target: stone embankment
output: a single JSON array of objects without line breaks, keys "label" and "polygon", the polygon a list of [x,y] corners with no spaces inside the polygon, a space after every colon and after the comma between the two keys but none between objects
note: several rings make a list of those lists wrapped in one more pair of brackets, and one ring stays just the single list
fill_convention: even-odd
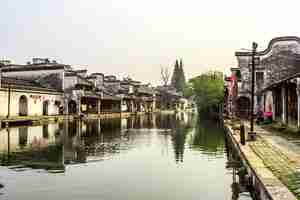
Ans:
[{"label": "stone embankment", "polygon": [[225,123],[225,127],[227,135],[234,145],[239,154],[248,173],[251,178],[251,183],[255,190],[258,197],[262,200],[293,200],[300,199],[300,177],[297,166],[295,163],[282,149],[268,141],[260,131],[264,131],[261,129],[259,130],[255,129],[257,136],[255,141],[246,141],[246,145],[241,145],[240,140],[240,129],[239,131],[240,124],[237,122],[226,120]]},{"label": "stone embankment", "polygon": [[[133,115],[139,115],[150,114],[147,112],[117,112],[113,113],[107,113],[95,114],[73,115],[64,115],[34,116],[19,116],[7,118],[3,117],[1,118],[0,116],[0,128],[9,127],[11,127],[17,125],[27,125],[40,124],[49,122],[54,121],[73,120],[80,119],[104,119],[123,118],[127,118]],[[157,110],[152,113],[173,114],[176,112],[173,110],[166,110],[168,111],[161,110]]]}]

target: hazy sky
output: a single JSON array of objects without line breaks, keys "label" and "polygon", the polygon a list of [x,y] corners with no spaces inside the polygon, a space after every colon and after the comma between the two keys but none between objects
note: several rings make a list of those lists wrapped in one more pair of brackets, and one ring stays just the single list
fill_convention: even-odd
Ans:
[{"label": "hazy sky", "polygon": [[1,0],[0,15],[0,59],[9,59],[16,63],[24,63],[34,57],[46,57],[82,68],[86,68],[91,72],[102,72],[106,74],[114,74],[120,77],[129,75],[135,79],[156,84],[160,82],[160,66],[168,66],[172,68],[176,58],[183,58],[186,76],[189,78],[209,69],[223,70],[236,66],[235,51],[241,48],[250,48],[252,40],[258,42],[260,48],[264,49],[272,37],[291,35],[300,36],[300,4],[298,0],[272,1],[251,0],[247,1],[239,0],[150,0],[20,0]]}]

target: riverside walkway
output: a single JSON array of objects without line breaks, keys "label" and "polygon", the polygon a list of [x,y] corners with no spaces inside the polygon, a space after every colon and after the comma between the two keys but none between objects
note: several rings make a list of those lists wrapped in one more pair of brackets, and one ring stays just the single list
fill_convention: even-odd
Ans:
[{"label": "riverside walkway", "polygon": [[[279,134],[256,125],[255,129],[259,135],[258,139],[254,142],[250,143],[250,146],[255,153],[262,159],[264,163],[272,172],[276,177],[280,179],[283,184],[288,187],[291,192],[300,200],[300,146],[292,142]],[[247,122],[247,128],[249,128],[249,124]]]},{"label": "riverside walkway", "polygon": [[[235,144],[237,149],[240,151],[243,158],[251,170],[258,186],[261,199],[282,200],[291,200],[300,199],[300,147],[296,146],[282,137],[278,136],[275,137],[271,132],[266,130],[259,126],[255,126],[255,130],[257,133],[257,137],[255,141],[247,141],[245,146],[240,144],[240,133],[238,129],[239,125],[238,123],[225,121],[225,125],[228,131],[227,132]],[[246,134],[249,130],[249,123],[246,122]],[[299,152],[295,151],[299,149]]]}]

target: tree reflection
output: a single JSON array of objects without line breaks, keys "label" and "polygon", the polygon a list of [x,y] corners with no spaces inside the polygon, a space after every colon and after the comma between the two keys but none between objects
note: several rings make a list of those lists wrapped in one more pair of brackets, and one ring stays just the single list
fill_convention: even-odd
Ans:
[{"label": "tree reflection", "polygon": [[183,128],[177,128],[172,134],[172,141],[174,149],[175,154],[175,158],[176,162],[183,162],[184,153],[185,145],[186,133]]},{"label": "tree reflection", "polygon": [[[194,117],[190,115],[186,116],[182,113],[178,114],[180,115],[171,115],[167,117],[167,121],[163,122],[163,126],[165,127],[169,127],[172,129],[171,138],[174,150],[176,163],[181,162],[183,162],[184,158],[184,153],[186,141],[187,134],[191,131],[194,123]],[[186,121],[185,119],[184,121],[184,117],[187,117]]]},{"label": "tree reflection", "polygon": [[[191,114],[180,113],[176,115],[171,114],[161,115],[148,115],[134,116],[127,119],[103,119],[79,120],[67,121],[57,124],[49,124],[32,127],[23,127],[12,129],[14,133],[18,131],[18,146],[14,146],[10,155],[15,160],[14,164],[22,164],[31,165],[34,163],[41,168],[45,164],[44,168],[47,168],[46,163],[54,168],[58,166],[62,167],[66,164],[84,163],[94,161],[101,161],[112,157],[136,147],[137,143],[144,145],[145,142],[149,142],[151,132],[143,129],[152,129],[159,130],[158,133],[167,134],[172,144],[176,163],[184,161],[184,152],[187,144],[197,148],[201,148],[208,152],[217,152],[223,145],[223,139],[217,127],[197,122],[195,116]],[[195,123],[200,125],[195,127]],[[12,138],[8,136],[7,140]],[[7,154],[6,150],[3,154]],[[13,137],[14,141],[17,138]],[[9,144],[12,142],[5,142]],[[188,137],[188,143],[186,143]]]},{"label": "tree reflection", "polygon": [[191,147],[195,150],[199,150],[210,155],[211,155],[215,156],[219,154],[223,154],[225,148],[224,145],[224,135],[222,127],[217,121],[201,120],[198,119],[195,127],[195,131],[191,135],[189,142],[190,147]]}]

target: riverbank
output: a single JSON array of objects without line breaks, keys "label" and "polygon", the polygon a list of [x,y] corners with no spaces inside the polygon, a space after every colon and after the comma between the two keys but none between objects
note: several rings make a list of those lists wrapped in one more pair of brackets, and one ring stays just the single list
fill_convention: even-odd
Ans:
[{"label": "riverbank", "polygon": [[[127,118],[133,115],[142,115],[149,114],[149,112],[117,112],[113,113],[108,113],[94,114],[74,115],[54,115],[46,116],[48,115],[38,116],[16,116],[8,118],[4,117],[0,118],[0,123],[2,128],[7,127],[12,127],[20,125],[31,125],[54,121],[72,120],[81,119],[104,119],[123,118]],[[172,114],[176,113],[176,111],[174,110],[156,110],[155,112],[151,112],[151,113]]]},{"label": "riverbank", "polygon": [[[298,188],[299,183],[295,177],[297,173],[297,167],[284,150],[275,145],[267,139],[266,139],[262,133],[266,131],[258,128],[254,129],[257,133],[257,137],[255,141],[246,141],[246,145],[241,145],[240,140],[240,136],[239,123],[231,120],[226,120],[224,124],[228,138],[229,138],[238,152],[248,173],[251,178],[251,183],[255,190],[258,197],[262,200],[296,200],[300,191]],[[246,123],[246,134],[248,131],[248,127]]]}]

